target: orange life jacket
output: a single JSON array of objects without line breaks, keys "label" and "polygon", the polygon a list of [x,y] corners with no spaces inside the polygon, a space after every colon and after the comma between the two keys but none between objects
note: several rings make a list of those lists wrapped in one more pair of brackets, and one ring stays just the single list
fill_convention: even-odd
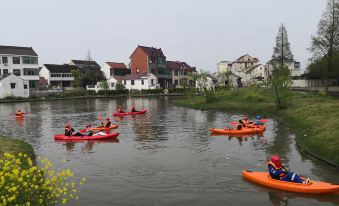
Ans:
[{"label": "orange life jacket", "polygon": [[16,116],[17,115],[18,116],[22,116],[24,114],[21,112],[17,112]]}]

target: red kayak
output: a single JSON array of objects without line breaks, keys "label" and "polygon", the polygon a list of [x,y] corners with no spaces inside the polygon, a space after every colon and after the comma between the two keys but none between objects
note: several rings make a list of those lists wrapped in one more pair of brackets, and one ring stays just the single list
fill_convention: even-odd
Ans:
[{"label": "red kayak", "polygon": [[105,135],[101,135],[85,136],[66,136],[63,134],[58,134],[54,135],[54,139],[57,140],[99,140],[112,139],[117,137],[121,133],[115,132],[113,132]]},{"label": "red kayak", "polygon": [[131,115],[144,114],[148,111],[146,110],[139,110],[141,111],[133,112],[128,112],[118,113],[120,112],[113,113],[113,116],[122,116]]}]

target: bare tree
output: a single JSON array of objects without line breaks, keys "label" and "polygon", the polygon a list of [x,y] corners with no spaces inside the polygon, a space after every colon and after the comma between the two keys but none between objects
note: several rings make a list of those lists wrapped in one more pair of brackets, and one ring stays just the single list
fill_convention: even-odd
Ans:
[{"label": "bare tree", "polygon": [[313,53],[313,60],[316,60],[320,58],[326,58],[327,66],[324,72],[325,84],[325,94],[328,95],[328,89],[330,85],[330,79],[332,75],[333,69],[333,59],[335,54],[339,52],[339,0],[329,0],[326,9],[323,14],[321,19],[318,24],[318,30],[316,35],[312,36],[310,51]]}]

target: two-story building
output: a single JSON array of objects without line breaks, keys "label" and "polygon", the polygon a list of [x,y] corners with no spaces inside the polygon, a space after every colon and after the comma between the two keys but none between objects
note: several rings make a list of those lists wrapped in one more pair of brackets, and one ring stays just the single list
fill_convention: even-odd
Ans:
[{"label": "two-story building", "polygon": [[171,72],[167,69],[166,62],[166,57],[160,48],[148,47],[142,46],[138,46],[134,51],[130,57],[130,60],[131,74],[144,74],[144,73],[148,74],[152,73],[156,76],[161,88],[167,88],[172,86],[172,77]]},{"label": "two-story building", "polygon": [[56,88],[69,88],[73,86],[74,77],[72,75],[72,70],[78,70],[76,69],[81,69],[74,65],[65,64],[61,65],[53,64],[44,64],[40,71],[40,76],[47,80],[49,86],[50,85]]},{"label": "two-story building", "polygon": [[6,46],[0,46],[0,75],[13,74],[20,77],[25,80],[29,82],[29,89],[37,89],[39,86],[39,73],[38,56],[36,52],[34,51],[32,47],[28,47]]},{"label": "two-story building", "polygon": [[101,70],[104,74],[106,79],[110,79],[111,77],[124,76],[128,74],[131,74],[131,69],[127,68],[125,64],[124,63],[110,62],[105,62],[101,68]]},{"label": "two-story building", "polygon": [[175,87],[181,86],[182,87],[189,86],[194,87],[195,85],[195,83],[193,81],[192,75],[197,72],[195,67],[192,67],[185,62],[177,61],[168,61],[166,62],[167,70],[168,68],[172,75],[172,86]]},{"label": "two-story building", "polygon": [[[284,65],[287,66],[290,71],[291,75],[293,79],[296,79],[301,76],[302,72],[301,71],[300,64],[301,63],[294,60],[289,60],[291,61],[286,61],[285,60]],[[274,64],[278,65],[279,64],[278,61],[271,60],[267,62],[266,67],[268,73],[270,73],[272,72],[274,68],[273,67]]]}]

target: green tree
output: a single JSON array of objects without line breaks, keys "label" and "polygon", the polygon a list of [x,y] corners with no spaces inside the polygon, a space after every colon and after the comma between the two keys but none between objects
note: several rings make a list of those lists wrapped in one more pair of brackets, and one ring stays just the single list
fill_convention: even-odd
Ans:
[{"label": "green tree", "polygon": [[107,94],[108,88],[109,90],[109,85],[107,80],[102,80],[104,81],[101,81],[99,85],[100,89],[103,89]]},{"label": "green tree", "polygon": [[276,38],[276,44],[273,50],[273,54],[270,63],[273,67],[273,68],[268,77],[268,81],[270,86],[273,90],[276,101],[277,108],[280,109],[286,107],[286,103],[289,91],[289,87],[291,86],[291,77],[290,72],[286,64],[294,61],[293,59],[293,55],[290,48],[290,44],[288,40],[287,30],[283,24],[279,28],[278,34]]},{"label": "green tree", "polygon": [[205,72],[203,72],[202,69],[200,73],[193,74],[192,77],[194,81],[195,83],[196,81],[196,86],[198,87],[199,91],[201,91],[205,97],[206,104],[207,103],[211,103],[215,101],[215,92],[214,88],[215,86],[213,80],[210,80],[210,76],[209,73]]},{"label": "green tree", "polygon": [[121,90],[125,90],[125,86],[120,82],[117,82],[116,85],[116,90],[120,91]]},{"label": "green tree", "polygon": [[73,78],[74,76],[73,87],[75,87],[77,90],[81,85],[81,77],[80,70],[78,69],[73,70],[71,72]]},{"label": "green tree", "polygon": [[317,34],[312,37],[310,50],[313,54],[313,60],[316,61],[322,58],[326,59],[322,60],[327,66],[325,67],[320,67],[325,71],[322,73],[325,81],[325,94],[328,95],[328,89],[330,85],[330,81],[333,76],[334,68],[333,61],[335,57],[335,54],[339,52],[339,0],[329,0],[326,8],[320,21],[319,21]]}]

